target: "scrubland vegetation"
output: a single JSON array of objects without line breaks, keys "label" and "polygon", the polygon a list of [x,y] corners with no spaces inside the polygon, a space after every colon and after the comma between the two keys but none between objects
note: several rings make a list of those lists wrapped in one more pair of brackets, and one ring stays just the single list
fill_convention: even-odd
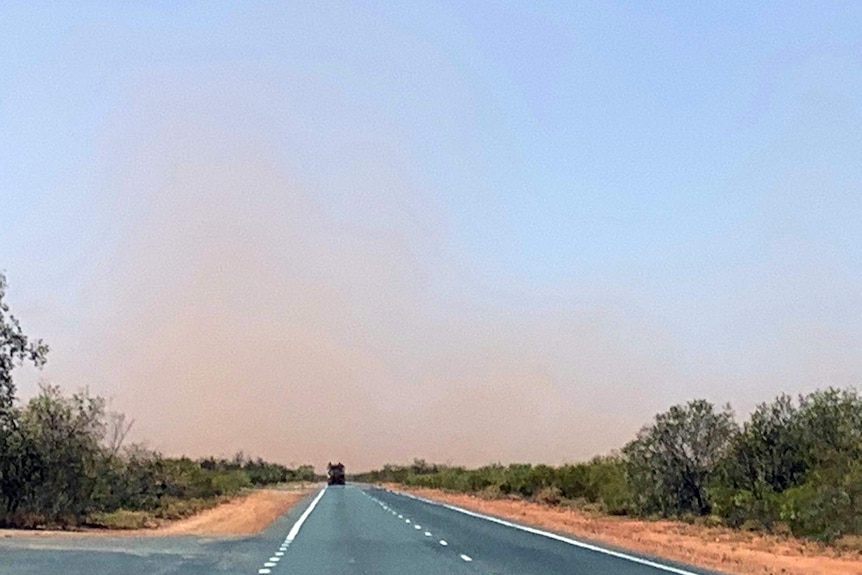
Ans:
[{"label": "scrubland vegetation", "polygon": [[[354,480],[453,490],[490,498],[515,497],[621,515],[676,518],[705,524],[792,534],[832,542],[859,541],[862,534],[862,398],[856,388],[828,388],[795,398],[783,394],[760,405],[740,424],[732,410],[698,399],[660,413],[617,453],[567,465],[496,464],[474,469],[415,460],[411,466],[387,465],[382,469],[353,476]],[[23,362],[43,366],[49,348],[39,340],[29,340],[4,301],[6,282],[0,273],[0,526],[26,527],[91,525],[122,528],[141,527],[190,515],[248,487],[291,481],[317,479],[311,465],[294,469],[239,454],[231,459],[169,458],[135,445],[123,446],[130,426],[123,415],[108,411],[105,400],[82,391],[68,396],[55,386],[45,386],[24,405],[17,398],[11,371]]]},{"label": "scrubland vegetation", "polygon": [[827,388],[794,399],[784,394],[758,406],[740,426],[729,406],[720,409],[701,399],[662,412],[619,452],[580,463],[557,466],[521,464],[491,465],[475,469],[427,463],[421,459],[408,466],[387,465],[382,469],[354,476],[355,481],[394,482],[409,486],[445,489],[493,498],[504,497],[528,498],[552,505],[571,505],[607,513],[649,517],[667,517],[708,524],[809,537],[831,542],[853,542],[862,534],[862,398],[855,388],[840,389]]},{"label": "scrubland vegetation", "polygon": [[169,458],[137,445],[124,446],[124,439],[131,426],[124,416],[108,410],[104,399],[82,392],[66,396],[56,386],[43,386],[38,394],[23,405],[18,401],[12,375],[13,368],[26,361],[40,367],[45,362],[48,346],[27,337],[5,303],[5,278],[0,273],[0,527],[68,527],[86,525],[120,528],[135,528],[155,525],[161,520],[182,518],[218,503],[222,498],[236,494],[245,488],[289,481],[312,481],[317,478],[311,465],[295,469],[238,454],[232,459],[208,459]]}]

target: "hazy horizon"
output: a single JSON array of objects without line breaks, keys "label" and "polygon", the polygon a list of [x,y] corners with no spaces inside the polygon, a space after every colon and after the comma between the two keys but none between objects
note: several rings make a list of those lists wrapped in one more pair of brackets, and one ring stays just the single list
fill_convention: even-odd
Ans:
[{"label": "hazy horizon", "polygon": [[353,470],[418,459],[471,465],[513,461],[558,462],[579,460],[620,447],[660,409],[698,397],[733,405],[740,415],[775,395],[862,382],[862,49],[857,36],[862,9],[848,3],[645,7],[620,3],[586,3],[577,7],[432,5],[411,8],[383,3],[279,6],[253,3],[192,3],[178,7],[85,2],[71,8],[0,4],[0,266],[9,281],[8,300],[27,333],[52,345],[44,372],[17,371],[21,397],[32,395],[40,377],[72,391],[85,385],[136,420],[131,438],[171,454],[230,456],[238,450],[291,464],[342,460]]}]

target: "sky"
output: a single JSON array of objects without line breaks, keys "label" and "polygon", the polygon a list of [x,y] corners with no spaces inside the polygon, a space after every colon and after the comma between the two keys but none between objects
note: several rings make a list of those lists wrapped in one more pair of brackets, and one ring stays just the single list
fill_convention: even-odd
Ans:
[{"label": "sky", "polygon": [[457,464],[576,461],[619,448],[660,410],[698,397],[733,405],[739,416],[779,394],[862,382],[862,5],[856,2],[662,2],[91,2],[0,2],[0,267],[9,281],[7,300],[27,331],[53,347],[45,370],[16,372],[23,401],[44,381],[101,395],[136,421],[130,439],[172,455],[231,455],[238,450],[291,464],[342,460],[353,470],[422,458]]}]

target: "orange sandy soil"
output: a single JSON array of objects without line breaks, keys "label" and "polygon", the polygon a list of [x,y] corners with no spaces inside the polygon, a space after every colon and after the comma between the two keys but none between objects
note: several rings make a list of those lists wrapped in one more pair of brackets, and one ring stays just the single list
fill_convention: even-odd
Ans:
[{"label": "orange sandy soil", "polygon": [[191,517],[173,522],[150,532],[156,535],[250,535],[260,532],[298,501],[310,492],[310,489],[282,490],[264,489],[255,491],[247,495],[222,504]]},{"label": "orange sandy soil", "polygon": [[0,537],[45,537],[90,535],[129,536],[160,536],[183,535],[218,536],[233,535],[250,535],[260,532],[293,505],[312,491],[316,487],[313,483],[305,486],[282,489],[260,489],[232,499],[213,508],[205,510],[191,517],[167,523],[153,529],[127,530],[85,529],[78,531],[20,530],[0,530]]},{"label": "orange sandy soil", "polygon": [[526,501],[501,499],[487,500],[473,496],[436,490],[407,488],[393,485],[392,488],[479,512],[611,545],[616,547],[666,558],[735,575],[862,575],[862,553],[838,549],[806,540],[733,530],[726,528],[712,528],[671,521],[640,521],[629,518],[595,515],[565,507],[555,507]]}]

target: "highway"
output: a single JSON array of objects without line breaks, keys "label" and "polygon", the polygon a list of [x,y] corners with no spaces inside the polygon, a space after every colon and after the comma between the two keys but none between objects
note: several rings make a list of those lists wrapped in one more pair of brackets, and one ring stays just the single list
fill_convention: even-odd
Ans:
[{"label": "highway", "polygon": [[0,573],[13,575],[62,573],[73,574],[211,574],[216,573],[254,575],[458,575],[717,575],[711,571],[693,568],[595,545],[414,497],[369,486],[348,485],[328,487],[308,497],[257,536],[228,538],[88,536],[18,537],[0,539]]}]

